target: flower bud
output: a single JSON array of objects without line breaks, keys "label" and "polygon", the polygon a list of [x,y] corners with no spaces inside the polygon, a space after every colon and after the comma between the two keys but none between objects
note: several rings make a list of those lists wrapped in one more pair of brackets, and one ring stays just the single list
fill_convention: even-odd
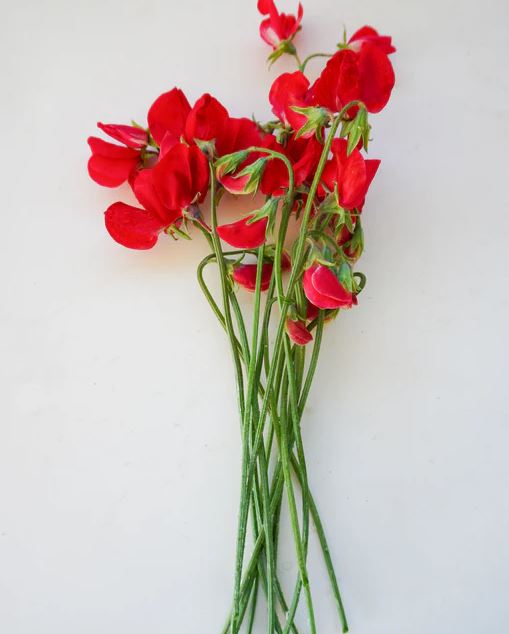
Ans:
[{"label": "flower bud", "polygon": [[300,320],[292,320],[291,318],[287,318],[285,324],[285,328],[288,335],[292,342],[296,344],[302,346],[308,343],[313,340],[312,334],[308,331],[304,322]]},{"label": "flower bud", "polygon": [[[232,274],[233,279],[239,286],[253,293],[256,289],[257,264],[242,264],[235,267]],[[265,291],[269,289],[272,273],[272,264],[268,263],[264,263],[262,266],[261,291]]]},{"label": "flower bud", "polygon": [[217,232],[220,238],[232,246],[239,249],[250,249],[257,248],[265,243],[268,220],[267,216],[254,222],[248,222],[253,218],[253,214],[249,216],[233,223],[222,225],[217,227]]}]

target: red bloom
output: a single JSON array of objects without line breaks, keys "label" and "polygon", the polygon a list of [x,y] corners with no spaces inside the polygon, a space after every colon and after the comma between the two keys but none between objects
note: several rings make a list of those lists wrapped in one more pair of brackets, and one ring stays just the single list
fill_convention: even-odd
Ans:
[{"label": "red bloom", "polygon": [[119,124],[105,124],[98,122],[97,125],[100,129],[114,139],[133,149],[140,149],[146,146],[148,142],[148,136],[146,131],[138,127]]},{"label": "red bloom", "polygon": [[349,308],[355,303],[353,294],[344,287],[330,268],[320,264],[315,264],[304,271],[303,280],[303,288],[306,296],[309,301],[316,306],[321,309]]},{"label": "red bloom", "polygon": [[209,181],[209,168],[207,159],[197,146],[188,146],[179,143],[169,150],[154,168],[154,184],[161,201],[165,208],[183,210],[196,200],[202,201],[207,193]]},{"label": "red bloom", "polygon": [[252,216],[249,216],[233,223],[222,225],[217,227],[217,232],[220,238],[235,248],[244,249],[250,249],[259,247],[265,242],[266,236],[266,230],[269,218],[265,217],[249,224],[248,222]]},{"label": "red bloom", "polygon": [[[307,120],[306,116],[297,112],[292,109],[293,106],[302,107],[310,106],[311,93],[309,91],[309,81],[301,71],[296,71],[292,73],[284,73],[275,79],[270,90],[269,97],[273,113],[286,125],[290,125],[293,129],[297,131],[305,124]],[[312,130],[310,134],[314,134]]]},{"label": "red bloom", "polygon": [[227,110],[223,107],[217,99],[207,93],[198,99],[187,117],[185,128],[185,134],[188,141],[191,142],[198,140],[207,141],[219,138],[225,129],[229,118]]},{"label": "red bloom", "polygon": [[92,154],[88,162],[88,171],[91,178],[99,184],[108,187],[117,187],[126,181],[139,164],[140,158],[140,154],[139,150],[127,147],[119,146],[105,141],[96,137],[89,137],[88,141]]},{"label": "red bloom", "polygon": [[179,142],[184,132],[187,117],[191,110],[191,106],[181,89],[174,88],[173,89],[159,96],[152,105],[149,110],[147,117],[149,128],[153,138],[160,147],[165,142],[167,149]]},{"label": "red bloom", "polygon": [[331,192],[337,186],[340,205],[347,209],[362,208],[366,194],[380,163],[380,160],[365,160],[358,149],[354,149],[351,154],[347,157],[347,139],[335,139],[332,146],[333,158],[329,160],[324,170],[322,180]]},{"label": "red bloom", "polygon": [[288,40],[292,39],[299,29],[303,14],[303,7],[299,1],[297,16],[279,13],[274,3],[274,0],[258,0],[258,11],[263,15],[269,16],[263,20],[260,25],[260,34],[263,40],[275,50],[282,41]]},{"label": "red bloom", "polygon": [[120,202],[113,205],[106,211],[105,216],[106,227],[111,236],[118,242],[124,246],[135,249],[148,249],[153,247],[157,241],[159,233],[173,224],[181,217],[181,210],[167,208],[163,203],[156,189],[154,175],[154,169],[145,169],[138,173],[132,183],[133,192],[144,209],[133,207]]},{"label": "red bloom", "polygon": [[353,100],[359,100],[363,102],[369,112],[376,113],[383,109],[388,101],[395,82],[394,72],[390,61],[386,53],[388,43],[382,38],[381,42],[373,36],[371,38],[359,36],[357,31],[358,39],[354,41],[350,48],[338,51],[329,61],[311,89],[316,102],[336,113]]},{"label": "red bloom", "polygon": [[[296,139],[293,135],[284,147],[277,143],[274,137],[272,143],[267,147],[286,155],[291,161],[294,173],[295,186],[299,186],[308,180],[310,176],[315,170],[320,158],[322,146],[315,137],[305,138],[301,137]],[[267,164],[261,182],[261,191],[266,195],[283,195],[286,188],[288,188],[289,182],[288,170],[285,164],[279,159],[272,159]]]},{"label": "red bloom", "polygon": [[385,36],[379,35],[375,29],[369,26],[364,26],[357,30],[350,38],[348,42],[350,49],[358,51],[364,43],[369,42],[379,47],[384,53],[388,55],[396,51],[395,47],[392,44],[392,38],[389,36]]},{"label": "red bloom", "polygon": [[300,320],[295,321],[287,317],[285,324],[286,331],[290,339],[297,345],[305,345],[314,339],[313,337],[306,327],[305,323]]},{"label": "red bloom", "polygon": [[[234,280],[238,285],[251,292],[254,292],[256,288],[257,264],[242,264],[235,267],[232,276]],[[273,267],[271,263],[264,263],[262,266],[261,291],[266,291],[269,287],[272,274],[272,269]]]}]

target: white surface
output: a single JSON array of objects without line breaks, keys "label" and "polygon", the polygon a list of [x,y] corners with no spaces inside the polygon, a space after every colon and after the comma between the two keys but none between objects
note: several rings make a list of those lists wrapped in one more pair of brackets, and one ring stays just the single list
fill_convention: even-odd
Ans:
[{"label": "white surface", "polygon": [[[0,630],[6,634],[219,633],[230,597],[238,489],[239,443],[228,346],[196,287],[194,267],[206,250],[200,241],[174,244],[164,239],[153,252],[133,253],[114,244],[103,231],[102,210],[126,193],[99,188],[87,179],[87,138],[98,121],[141,120],[154,97],[177,84],[193,99],[209,89],[236,114],[269,116],[266,94],[273,78],[292,64],[283,62],[267,74],[254,1],[3,1],[0,39],[2,148],[1,345],[0,512]],[[506,1],[307,1],[299,44],[302,52],[333,48],[345,22],[350,32],[368,22],[395,36],[397,85],[390,106],[375,119],[371,154],[384,160],[366,207],[367,249],[360,266],[369,278],[359,306],[326,330],[326,343],[305,424],[311,483],[323,514],[354,634],[506,634],[509,620],[507,332],[508,205],[506,32],[509,15]],[[314,547],[312,577],[321,634],[337,632],[330,594]],[[296,574],[283,557],[280,568],[288,582]]]}]

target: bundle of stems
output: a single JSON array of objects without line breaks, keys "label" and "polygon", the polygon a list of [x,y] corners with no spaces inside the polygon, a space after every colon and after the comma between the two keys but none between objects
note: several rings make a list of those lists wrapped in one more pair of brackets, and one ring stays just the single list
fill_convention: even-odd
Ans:
[{"label": "bundle of stems", "polygon": [[[274,263],[269,288],[262,302],[262,270],[267,244],[251,252],[257,256],[257,271],[252,312],[252,332],[249,338],[244,317],[228,274],[228,259],[244,252],[223,250],[217,231],[217,207],[221,192],[216,179],[214,163],[210,161],[211,194],[211,227],[195,220],[210,246],[211,252],[198,266],[198,280],[207,300],[229,339],[234,364],[241,428],[242,450],[241,482],[232,606],[222,634],[237,634],[243,626],[249,634],[253,632],[256,610],[260,609],[259,594],[265,597],[268,634],[297,634],[296,613],[300,600],[304,598],[308,624],[305,631],[317,632],[312,591],[308,573],[307,560],[311,522],[315,527],[335,601],[342,632],[348,632],[348,625],[328,544],[315,501],[309,487],[301,424],[318,361],[324,325],[324,311],[320,310],[317,317],[309,326],[314,335],[310,358],[306,361],[306,346],[293,345],[284,328],[290,305],[306,306],[301,279],[307,255],[309,231],[330,219],[317,213],[314,201],[332,143],[345,114],[356,103],[351,102],[331,121],[302,214],[298,236],[293,246],[291,271],[287,280],[283,279],[282,260],[289,221],[294,205],[295,192],[293,168],[286,156],[265,148],[249,148],[254,152],[265,152],[271,159],[283,161],[288,169],[289,185],[282,204],[280,221],[274,236]],[[281,514],[284,497],[288,508],[298,570],[292,596],[285,596],[278,574],[278,544]],[[221,298],[216,301],[204,278],[204,270],[211,263],[216,264],[221,284]],[[253,549],[246,555],[246,542],[249,520],[252,526]],[[271,325],[274,321],[275,337],[270,336]]]}]

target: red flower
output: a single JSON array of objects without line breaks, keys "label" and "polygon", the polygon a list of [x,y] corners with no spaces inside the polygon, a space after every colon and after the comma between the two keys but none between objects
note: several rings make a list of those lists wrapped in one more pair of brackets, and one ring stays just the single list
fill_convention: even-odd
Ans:
[{"label": "red flower", "polygon": [[191,110],[191,106],[181,89],[174,88],[173,89],[159,96],[152,105],[149,110],[147,117],[149,128],[153,138],[160,147],[165,142],[166,150],[178,143],[184,132],[187,117]]},{"label": "red flower", "polygon": [[119,146],[105,141],[96,137],[89,137],[88,141],[92,154],[88,162],[88,171],[91,178],[99,184],[108,187],[117,187],[126,181],[139,164],[140,158],[140,151],[129,147]]},{"label": "red flower", "polygon": [[295,321],[290,318],[287,318],[285,324],[286,331],[290,339],[297,345],[305,345],[314,339],[313,337],[306,327],[305,323],[300,320]]},{"label": "red flower", "polygon": [[353,35],[354,40],[349,48],[338,51],[329,61],[311,89],[316,102],[334,112],[338,112],[351,101],[358,100],[362,101],[369,112],[376,113],[383,109],[388,101],[395,82],[394,72],[386,51],[393,48],[387,36],[368,35],[362,29]]},{"label": "red flower", "polygon": [[187,117],[185,128],[185,134],[188,141],[191,142],[197,140],[207,141],[220,138],[228,123],[229,116],[227,111],[216,98],[207,93],[198,99]]},{"label": "red flower", "polygon": [[350,49],[357,51],[359,51],[362,45],[367,42],[378,46],[384,53],[388,55],[396,51],[395,47],[392,44],[392,38],[389,36],[385,36],[379,35],[375,29],[369,26],[364,26],[357,30],[350,38],[348,42]]},{"label": "red flower", "polygon": [[[284,154],[290,159],[294,173],[295,186],[300,186],[309,179],[310,175],[314,173],[320,158],[322,146],[315,137],[305,138],[301,137],[296,139],[293,135],[284,147],[277,143],[274,137],[270,137],[274,140],[267,147]],[[285,164],[279,159],[273,159],[267,163],[261,182],[261,191],[266,195],[283,195],[286,188],[288,188],[289,182],[288,170]]]},{"label": "red flower", "polygon": [[274,3],[274,0],[258,0],[258,11],[263,15],[269,15],[260,23],[260,34],[263,40],[275,50],[282,41],[288,40],[292,39],[299,29],[303,14],[303,7],[299,1],[297,16],[279,13]]},{"label": "red flower", "polygon": [[119,124],[105,124],[98,122],[97,125],[101,130],[114,139],[133,149],[140,149],[146,146],[148,142],[148,135],[145,130],[137,127]]},{"label": "red flower", "polygon": [[[284,73],[275,79],[270,90],[269,97],[273,113],[286,125],[290,125],[293,129],[297,131],[306,123],[307,119],[305,115],[297,112],[292,109],[293,106],[302,107],[310,106],[311,93],[309,91],[309,81],[301,71],[296,71],[292,73]],[[312,130],[310,134],[314,134]]]},{"label": "red flower", "polygon": [[207,159],[198,147],[185,145],[179,143],[169,150],[154,168],[154,184],[162,204],[167,208],[181,210],[186,208],[196,200],[202,201],[207,193],[209,181],[209,167]]},{"label": "red flower", "polygon": [[[254,292],[256,288],[257,264],[242,264],[235,267],[232,276],[234,280],[238,285],[251,292]],[[271,263],[264,263],[262,266],[261,290],[265,291],[269,288],[272,274],[272,269],[273,267]]]},{"label": "red flower", "polygon": [[232,246],[239,249],[251,249],[259,247],[265,242],[266,236],[266,230],[269,218],[265,217],[249,224],[248,221],[254,216],[249,216],[233,223],[222,225],[217,227],[217,232],[220,238]]},{"label": "red flower", "polygon": [[313,304],[321,309],[350,308],[355,302],[355,296],[343,286],[331,269],[323,265],[315,264],[304,271],[303,279],[303,286],[306,297]]},{"label": "red flower", "polygon": [[[261,146],[264,136],[254,121],[247,118],[229,118],[221,136],[217,140],[216,145],[216,149],[218,156],[222,156],[242,150],[252,146]],[[250,158],[254,161],[254,152]],[[241,167],[245,166],[244,163]]]},{"label": "red flower", "polygon": [[366,194],[380,163],[380,160],[365,160],[358,149],[354,149],[351,154],[347,157],[347,139],[335,139],[332,146],[333,158],[329,160],[324,170],[322,180],[331,192],[337,186],[340,205],[347,209],[362,208]]},{"label": "red flower", "polygon": [[155,173],[154,169],[145,169],[138,173],[132,184],[133,192],[144,209],[133,207],[120,202],[113,205],[106,211],[105,216],[106,227],[111,236],[118,242],[124,246],[135,249],[148,249],[153,247],[157,241],[159,233],[173,224],[181,217],[181,208],[170,209],[163,204],[156,187],[154,177]]}]

